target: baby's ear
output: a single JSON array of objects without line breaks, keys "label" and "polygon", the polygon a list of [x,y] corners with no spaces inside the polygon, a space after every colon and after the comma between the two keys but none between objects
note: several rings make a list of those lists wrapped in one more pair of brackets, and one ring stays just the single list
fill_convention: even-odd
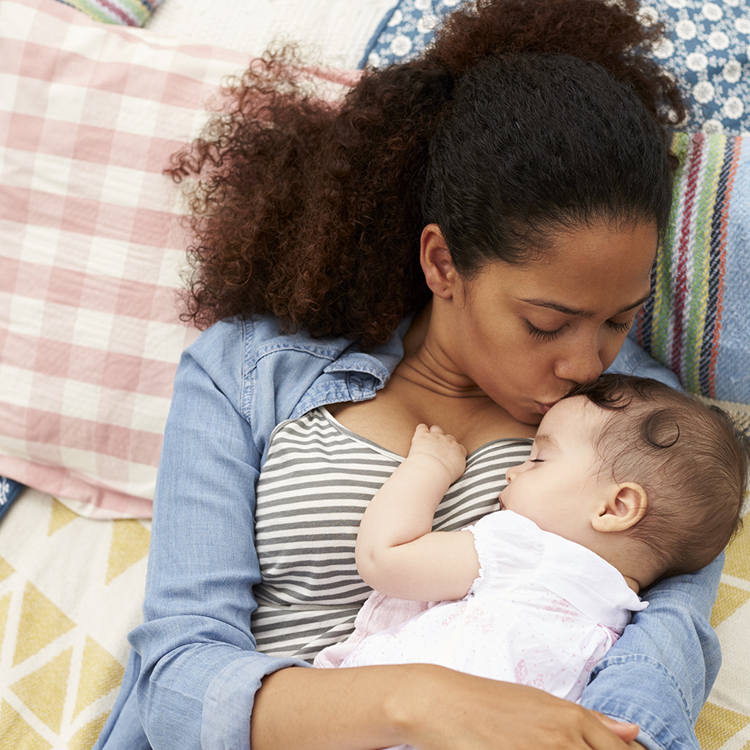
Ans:
[{"label": "baby's ear", "polygon": [[641,485],[629,482],[618,485],[613,485],[592,521],[594,529],[601,532],[619,532],[627,530],[639,522],[645,514],[648,502],[647,493]]}]

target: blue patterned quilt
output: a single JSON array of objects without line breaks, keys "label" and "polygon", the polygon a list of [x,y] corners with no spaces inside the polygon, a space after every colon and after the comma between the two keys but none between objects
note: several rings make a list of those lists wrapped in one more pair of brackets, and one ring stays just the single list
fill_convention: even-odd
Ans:
[{"label": "blue patterned quilt", "polygon": [[[750,132],[750,0],[724,0],[720,3],[700,0],[641,0],[645,17],[665,21],[670,36],[654,53],[683,83],[692,105],[694,119],[690,129],[708,133],[738,134]],[[407,59],[417,54],[432,40],[434,29],[442,17],[460,5],[460,0],[399,0],[395,7],[389,12],[370,41],[360,65],[378,67]]]}]

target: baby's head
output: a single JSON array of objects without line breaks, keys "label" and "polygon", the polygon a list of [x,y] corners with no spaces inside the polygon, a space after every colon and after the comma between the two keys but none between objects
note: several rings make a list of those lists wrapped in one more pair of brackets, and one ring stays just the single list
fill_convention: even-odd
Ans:
[{"label": "baby's head", "polygon": [[544,416],[529,461],[508,471],[508,486],[501,496],[502,505],[533,519],[539,526],[591,548],[621,569],[624,558],[635,555],[640,586],[663,577],[697,570],[712,561],[727,544],[741,522],[741,507],[747,487],[750,450],[748,439],[739,433],[725,413],[653,380],[619,375],[605,375],[594,383],[578,387]]}]

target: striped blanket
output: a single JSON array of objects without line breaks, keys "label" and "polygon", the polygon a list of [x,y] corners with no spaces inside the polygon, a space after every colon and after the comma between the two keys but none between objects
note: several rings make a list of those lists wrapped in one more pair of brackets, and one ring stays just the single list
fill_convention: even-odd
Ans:
[{"label": "striped blanket", "polygon": [[750,137],[680,133],[674,137],[673,149],[681,160],[675,183],[675,196],[673,212],[652,273],[652,294],[638,318],[632,335],[656,359],[677,373],[686,390],[696,395],[746,404],[750,402],[750,317],[747,310],[750,297]]},{"label": "striped blanket", "polygon": [[60,1],[85,13],[95,20],[106,23],[111,23],[132,26],[142,26],[149,18],[161,0],[60,0]]}]

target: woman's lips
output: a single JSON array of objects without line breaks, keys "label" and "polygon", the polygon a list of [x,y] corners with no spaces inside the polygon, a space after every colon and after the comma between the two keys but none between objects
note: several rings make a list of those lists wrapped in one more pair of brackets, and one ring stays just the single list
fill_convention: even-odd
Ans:
[{"label": "woman's lips", "polygon": [[557,402],[543,403],[537,402],[541,415],[545,415]]}]

